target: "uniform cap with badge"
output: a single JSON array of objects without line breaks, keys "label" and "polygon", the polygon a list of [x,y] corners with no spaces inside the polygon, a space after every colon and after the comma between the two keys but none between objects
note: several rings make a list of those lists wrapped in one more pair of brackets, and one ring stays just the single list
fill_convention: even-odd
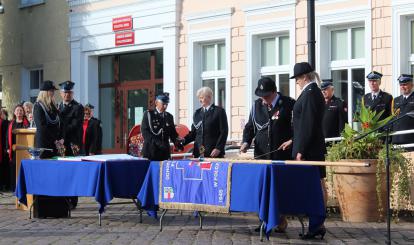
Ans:
[{"label": "uniform cap with badge", "polygon": [[404,84],[408,83],[413,82],[413,75],[407,74],[401,74],[398,78],[397,80],[399,81],[399,84]]},{"label": "uniform cap with badge", "polygon": [[75,84],[74,82],[68,80],[68,81],[63,82],[59,84],[60,87],[62,92],[70,92],[72,91]]},{"label": "uniform cap with badge", "polygon": [[328,88],[329,87],[333,87],[333,80],[331,79],[322,79],[322,82],[320,86],[322,91],[323,90],[324,90]]},{"label": "uniform cap with badge", "polygon": [[369,80],[381,80],[381,79],[383,75],[383,74],[380,73],[376,71],[373,71],[371,72],[365,77]]},{"label": "uniform cap with badge", "polygon": [[168,104],[170,100],[169,97],[169,93],[165,92],[162,93],[156,96],[156,100],[158,100],[162,102],[164,104]]},{"label": "uniform cap with badge", "polygon": [[268,96],[275,92],[276,92],[276,85],[274,81],[269,77],[263,77],[259,79],[257,87],[255,91],[255,95],[259,97],[263,97]]}]

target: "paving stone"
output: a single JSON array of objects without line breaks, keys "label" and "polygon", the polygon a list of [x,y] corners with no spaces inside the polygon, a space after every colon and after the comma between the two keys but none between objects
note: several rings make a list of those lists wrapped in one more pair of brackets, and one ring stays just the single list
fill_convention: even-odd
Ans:
[{"label": "paving stone", "polygon": [[[283,234],[272,233],[269,240],[260,241],[258,232],[253,231],[258,227],[259,222],[256,214],[246,213],[219,214],[215,213],[203,214],[203,228],[199,229],[199,219],[191,212],[169,211],[165,217],[162,233],[159,229],[159,221],[147,216],[144,211],[143,223],[139,223],[139,214],[132,203],[120,204],[125,199],[115,199],[111,202],[117,205],[110,205],[102,216],[102,226],[98,226],[98,217],[97,212],[98,206],[93,198],[80,198],[78,207],[72,213],[72,217],[67,219],[30,219],[26,211],[15,210],[14,199],[11,193],[4,193],[0,198],[0,244],[25,244],[35,245],[51,244],[55,245],[74,244],[127,244],[136,245],[163,244],[185,245],[196,244],[221,245],[232,244],[236,245],[253,244],[332,244],[336,245],[349,244],[385,244],[386,223],[343,223],[338,216],[331,215],[326,222],[327,233],[324,240],[313,240],[305,241],[300,239],[299,235],[302,231],[301,226],[297,219],[290,219],[287,232]],[[414,244],[414,223],[403,221],[392,225],[392,234],[393,244]]]}]

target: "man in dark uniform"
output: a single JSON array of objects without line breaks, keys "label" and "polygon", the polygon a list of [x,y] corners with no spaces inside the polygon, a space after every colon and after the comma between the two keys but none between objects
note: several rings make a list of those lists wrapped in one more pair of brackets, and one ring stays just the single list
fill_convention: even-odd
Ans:
[{"label": "man in dark uniform", "polygon": [[[285,160],[291,160],[291,150],[290,145],[292,141],[293,134],[292,123],[292,112],[295,101],[291,98],[283,95],[277,91],[275,82],[269,77],[260,78],[255,93],[260,98],[255,101],[250,113],[249,119],[243,131],[243,142],[240,151],[245,153],[254,139],[254,156],[258,159]],[[285,232],[288,224],[285,216],[281,216],[279,225],[275,228],[275,232]],[[260,229],[256,229],[258,232]]]},{"label": "man in dark uniform", "polygon": [[144,139],[143,148],[142,152],[143,156],[151,160],[161,161],[166,160],[170,158],[170,140],[174,143],[177,148],[181,148],[179,142],[178,134],[175,128],[173,116],[166,111],[169,101],[169,93],[162,93],[156,97],[155,106],[157,107],[153,110],[149,110],[145,112],[142,120],[141,127],[141,132]]},{"label": "man in dark uniform", "polygon": [[243,131],[243,142],[240,151],[245,153],[254,139],[254,157],[260,159],[283,160],[291,160],[291,149],[283,148],[282,144],[292,139],[293,135],[292,122],[292,112],[295,101],[291,98],[283,95],[277,91],[275,83],[270,77],[264,77],[259,80],[255,93],[260,98],[255,101],[250,113],[249,119]]},{"label": "man in dark uniform", "polygon": [[193,118],[193,123],[190,132],[184,137],[183,146],[195,140],[193,154],[194,157],[209,157],[220,158],[225,156],[225,146],[228,134],[228,125],[226,113],[224,109],[212,103],[213,93],[209,87],[203,87],[196,92],[201,104],[201,107],[195,111]]},{"label": "man in dark uniform", "polygon": [[58,106],[59,113],[63,128],[63,134],[64,144],[66,149],[65,156],[73,156],[74,154],[72,149],[71,144],[77,146],[79,150],[82,149],[82,135],[83,131],[82,128],[84,116],[84,109],[82,105],[73,99],[73,92],[72,90],[75,84],[74,82],[70,81],[66,81],[58,85],[62,88],[60,94],[62,98],[62,102]]},{"label": "man in dark uniform", "polygon": [[324,79],[321,84],[321,88],[325,101],[325,109],[322,126],[323,132],[325,138],[339,137],[345,126],[345,123],[347,123],[347,109],[346,105],[342,99],[338,98],[334,95],[334,87],[331,79]]},{"label": "man in dark uniform", "polygon": [[[61,88],[60,94],[62,98],[62,102],[58,105],[59,115],[62,126],[62,134],[64,141],[65,149],[66,147],[65,154],[67,156],[72,156],[78,154],[78,152],[73,152],[74,150],[80,151],[82,148],[82,134],[83,132],[82,127],[84,115],[84,109],[82,105],[73,99],[73,92],[72,90],[75,84],[74,82],[70,81],[66,81],[59,84]],[[76,207],[78,202],[78,197],[71,197],[70,200],[73,209]]]},{"label": "man in dark uniform", "polygon": [[[318,78],[318,74],[314,70],[309,63],[305,62],[296,63],[294,67],[294,75],[290,79],[295,78],[297,83],[302,90],[302,91],[295,104],[293,110],[293,128],[294,132],[293,141],[292,157],[299,161],[325,161],[326,147],[323,133],[321,128],[325,107],[325,103],[323,95],[316,82]],[[309,232],[301,237],[304,239],[310,239],[319,236],[324,237],[326,230],[323,224],[323,220],[317,220],[313,221],[309,220]],[[320,167],[321,185],[323,189],[325,199],[326,201],[326,191],[324,179],[326,176],[326,167]]]},{"label": "man in dark uniform", "polygon": [[384,119],[392,114],[391,107],[392,109],[393,98],[391,95],[379,89],[381,82],[382,74],[375,71],[373,71],[366,76],[367,80],[368,79],[371,92],[364,95],[362,99],[362,103],[368,108],[373,111],[379,112],[384,111],[380,118],[380,120]]},{"label": "man in dark uniform", "polygon": [[[394,107],[393,111],[399,116],[405,115],[406,113],[414,111],[414,104],[413,81],[413,75],[402,74],[398,79],[400,87],[401,95],[394,99]],[[393,131],[409,130],[414,129],[414,118],[406,116],[395,123],[393,127]],[[392,142],[395,144],[414,144],[414,134],[405,134],[403,135],[397,135],[392,137]],[[413,151],[414,147],[410,147],[408,148],[404,148],[408,151]]]},{"label": "man in dark uniform", "polygon": [[101,124],[100,120],[94,117],[93,116],[93,112],[94,106],[89,103],[85,105],[84,110],[83,133],[82,141],[83,149],[83,153],[86,155],[92,155],[101,154],[102,135],[102,131]]}]

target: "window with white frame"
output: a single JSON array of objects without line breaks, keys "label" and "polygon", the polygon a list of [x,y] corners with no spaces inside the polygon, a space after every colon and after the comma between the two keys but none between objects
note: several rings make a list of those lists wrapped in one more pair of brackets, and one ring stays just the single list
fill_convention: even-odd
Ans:
[{"label": "window with white frame", "polygon": [[289,35],[278,35],[280,36],[262,37],[259,42],[260,48],[260,77],[271,77],[276,83],[278,89],[283,95],[289,96],[290,92],[289,85],[289,75],[290,53]]},{"label": "window with white frame", "polygon": [[225,52],[226,48],[224,42],[218,42],[214,43],[208,43],[202,45],[202,55],[201,59],[202,63],[202,71],[201,75],[202,83],[202,87],[206,86],[211,88],[214,93],[214,103],[219,106],[225,108],[226,102],[226,70],[226,57]]},{"label": "window with white frame", "polygon": [[358,109],[361,98],[365,92],[365,44],[365,28],[361,26],[351,26],[353,27],[341,28],[334,28],[330,29],[330,62],[329,62],[331,77],[333,81],[335,89],[335,96],[336,96],[344,100],[348,105],[348,121],[352,122],[352,116]]},{"label": "window with white frame", "polygon": [[414,74],[414,20],[410,20],[409,26],[410,30],[409,29],[410,37],[409,35],[410,41],[409,40],[410,45],[410,50],[411,50],[409,59],[409,63],[411,74]]},{"label": "window with white frame", "polygon": [[37,96],[40,90],[40,84],[43,80],[43,69],[34,69],[29,71],[30,86],[29,97],[30,95],[30,100],[31,102],[35,102],[37,98]]}]

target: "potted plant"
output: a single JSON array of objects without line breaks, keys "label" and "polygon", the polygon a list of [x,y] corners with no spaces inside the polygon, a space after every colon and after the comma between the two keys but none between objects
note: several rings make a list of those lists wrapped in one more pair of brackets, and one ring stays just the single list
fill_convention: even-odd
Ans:
[{"label": "potted plant", "polygon": [[[385,166],[385,151],[384,136],[383,132],[374,132],[359,140],[355,140],[356,136],[361,135],[386,124],[393,116],[388,117],[382,120],[379,120],[383,112],[377,113],[361,105],[360,112],[355,115],[355,119],[360,125],[359,130],[354,130],[347,124],[342,134],[343,140],[332,145],[328,150],[327,159],[331,161],[369,162],[371,167],[332,167],[333,182],[336,195],[338,199],[343,221],[356,222],[367,222],[382,221],[385,215],[386,197]],[[409,195],[409,160],[402,155],[403,151],[390,145],[391,178],[396,183],[391,186],[392,192],[398,194],[391,196],[395,199],[393,203],[398,203],[402,200],[407,200]]]}]

